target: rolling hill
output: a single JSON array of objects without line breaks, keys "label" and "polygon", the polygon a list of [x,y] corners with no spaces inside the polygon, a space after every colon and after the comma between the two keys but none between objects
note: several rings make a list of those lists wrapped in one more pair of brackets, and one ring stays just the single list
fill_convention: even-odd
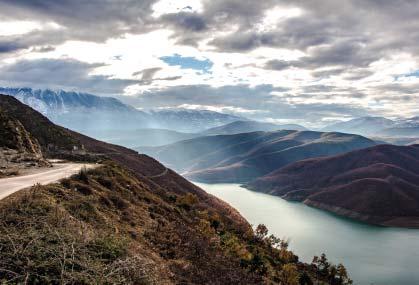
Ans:
[{"label": "rolling hill", "polygon": [[300,131],[284,130],[273,132],[256,132],[231,135],[207,136],[179,142],[165,146],[153,148],[143,148],[144,152],[158,159],[181,172],[188,178],[198,181],[209,182],[246,182],[293,162],[311,157],[326,156],[375,145],[375,142],[361,136],[338,133],[327,133],[308,131]]},{"label": "rolling hill", "polygon": [[361,118],[356,118],[348,121],[336,123],[326,127],[321,130],[324,131],[332,131],[365,135],[369,136],[375,134],[380,130],[391,127],[396,123],[393,121],[383,117],[359,117]]},{"label": "rolling hill", "polygon": [[217,127],[211,128],[201,133],[201,134],[206,135],[226,135],[242,133],[246,133],[258,131],[267,131],[288,130],[307,130],[302,126],[294,124],[279,125],[271,123],[252,121],[236,121],[231,123]]},{"label": "rolling hill", "polygon": [[244,187],[257,191],[280,196],[286,199],[301,201],[309,205],[327,210],[345,216],[372,223],[390,226],[419,227],[419,145],[405,146],[380,145],[330,157],[316,158],[299,161],[279,169],[255,180],[245,185]]}]

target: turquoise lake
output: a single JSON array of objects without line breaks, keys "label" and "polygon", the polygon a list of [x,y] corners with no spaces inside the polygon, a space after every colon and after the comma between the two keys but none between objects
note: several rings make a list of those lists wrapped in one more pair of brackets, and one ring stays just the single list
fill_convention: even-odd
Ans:
[{"label": "turquoise lake", "polygon": [[301,203],[289,202],[278,197],[250,191],[241,187],[237,184],[211,184],[195,183],[200,187],[235,207],[253,226],[262,223],[268,226],[270,232],[281,238],[286,238],[290,240],[290,248],[299,256],[302,261],[311,262],[313,256],[325,253],[330,261],[336,264],[343,263],[347,268],[355,284],[365,285],[372,284],[388,285],[419,284],[419,230],[373,226],[337,216],[333,214],[307,206]]}]

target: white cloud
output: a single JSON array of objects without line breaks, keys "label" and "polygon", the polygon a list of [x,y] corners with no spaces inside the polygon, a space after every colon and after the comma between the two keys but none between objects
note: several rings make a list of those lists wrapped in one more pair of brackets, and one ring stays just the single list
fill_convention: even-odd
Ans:
[{"label": "white cloud", "polygon": [[[277,1],[197,0],[127,1],[125,5],[97,5],[85,6],[84,1],[67,1],[64,9],[57,5],[39,7],[30,1],[16,7],[16,18],[1,5],[0,18],[9,20],[0,22],[0,67],[29,61],[45,63],[44,60],[67,61],[72,60],[89,65],[88,73],[84,75],[114,82],[123,95],[134,97],[147,94],[177,90],[185,86],[206,86],[193,92],[207,92],[215,88],[219,100],[200,101],[208,94],[198,94],[191,103],[181,92],[176,93],[180,100],[173,100],[173,106],[183,105],[187,108],[204,108],[229,112],[263,115],[254,105],[257,100],[267,100],[259,105],[271,110],[268,119],[283,120],[282,106],[304,106],[303,110],[316,110],[316,118],[324,117],[323,122],[333,121],[335,117],[352,117],[360,114],[362,110],[388,116],[416,115],[419,110],[419,77],[404,75],[415,74],[419,68],[417,17],[419,6],[403,1],[397,2],[397,10],[389,1],[380,5],[375,1],[347,1],[344,9],[332,1],[308,1],[286,2]],[[210,60],[213,66],[207,73],[168,64],[159,58],[176,54],[199,60]],[[231,87],[241,91],[243,86],[250,90],[246,102],[231,101],[223,92]],[[257,86],[271,85],[271,90],[256,93]],[[338,109],[346,114],[335,116],[332,106],[338,108],[343,105],[349,107]],[[73,4],[81,12],[76,15],[70,13]],[[143,77],[143,70],[152,70],[146,81]],[[63,67],[63,75],[72,73]],[[14,7],[11,0],[7,8]],[[300,113],[303,119],[308,114]],[[80,85],[73,88],[86,88]]]},{"label": "white cloud", "polygon": [[185,12],[202,12],[203,6],[201,1],[199,0],[160,0],[152,6],[153,12],[152,16],[156,18],[157,18],[165,14],[173,13],[177,13],[182,11]]},{"label": "white cloud", "polygon": [[[247,115],[266,113],[266,111],[262,110],[254,110],[231,106],[217,106],[209,105],[187,104],[182,104],[177,106],[176,107],[176,108],[180,108],[192,110],[206,110],[225,113],[229,113]],[[163,107],[163,109],[167,109],[172,107]]]},{"label": "white cloud", "polygon": [[23,35],[38,30],[56,30],[63,29],[63,27],[56,23],[52,22],[47,22],[41,23],[43,22],[27,21],[4,21],[0,23],[0,36],[10,36]]}]

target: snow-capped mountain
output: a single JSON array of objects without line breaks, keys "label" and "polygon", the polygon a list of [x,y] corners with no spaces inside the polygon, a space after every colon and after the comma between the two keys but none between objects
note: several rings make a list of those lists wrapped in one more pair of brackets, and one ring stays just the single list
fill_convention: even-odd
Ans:
[{"label": "snow-capped mountain", "polygon": [[48,89],[43,90],[27,88],[0,88],[0,94],[10,95],[15,97],[20,101],[30,106],[36,110],[47,116],[53,116],[76,111],[85,111],[89,110],[127,112],[136,111],[133,107],[124,104],[115,98],[109,97],[101,97],[86,93],[75,92],[71,92],[60,90],[55,91]]},{"label": "snow-capped mountain", "polygon": [[88,134],[92,134],[102,130],[135,130],[145,128],[158,128],[186,132],[200,132],[207,129],[236,121],[245,119],[235,116],[211,111],[203,110],[173,109],[155,110],[148,112],[141,111],[114,98],[98,96],[86,93],[76,92],[71,92],[60,90],[55,91],[47,89],[43,90],[27,88],[0,88],[0,94],[11,95],[46,116],[55,123],[80,132]]},{"label": "snow-capped mountain", "polygon": [[11,95],[46,116],[55,123],[77,131],[89,134],[91,130],[114,129],[129,129],[143,127],[148,127],[153,124],[153,120],[150,115],[125,104],[114,98],[97,96],[87,93],[73,92],[69,92],[61,90],[56,91],[47,89],[43,90],[27,88],[0,88],[0,94]]}]

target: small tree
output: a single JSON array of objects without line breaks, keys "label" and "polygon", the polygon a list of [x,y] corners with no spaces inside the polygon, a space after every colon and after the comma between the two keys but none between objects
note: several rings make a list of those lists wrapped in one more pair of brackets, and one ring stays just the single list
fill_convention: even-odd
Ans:
[{"label": "small tree", "polygon": [[288,285],[298,285],[299,283],[299,274],[296,265],[292,264],[285,264],[282,269],[280,273],[280,277],[281,283],[279,284]]},{"label": "small tree", "polygon": [[338,264],[336,271],[337,276],[339,281],[339,284],[344,285],[348,284],[352,284],[354,282],[349,278],[348,273],[346,269],[342,264]]},{"label": "small tree", "polygon": [[318,261],[318,268],[320,272],[323,276],[327,276],[329,273],[330,263],[329,263],[327,258],[325,254],[323,253]]},{"label": "small tree", "polygon": [[262,241],[267,237],[268,233],[268,229],[264,224],[260,224],[256,227],[255,234],[256,238],[260,241]]},{"label": "small tree", "polygon": [[313,285],[313,283],[310,277],[305,270],[300,276],[299,279],[299,284],[302,285]]}]

